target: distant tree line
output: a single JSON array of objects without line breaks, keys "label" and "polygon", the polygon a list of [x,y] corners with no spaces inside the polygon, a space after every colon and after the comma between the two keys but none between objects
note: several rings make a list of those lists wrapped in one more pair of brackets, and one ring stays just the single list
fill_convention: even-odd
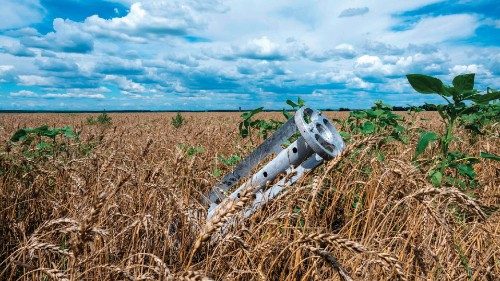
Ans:
[{"label": "distant tree line", "polygon": [[[418,106],[393,106],[392,109],[394,111],[408,111],[412,109],[414,110],[417,109],[425,111],[437,111],[437,105],[431,104],[426,103],[426,104]],[[331,110],[334,111],[352,111],[357,109],[353,109],[342,107],[341,107],[337,110]]]}]

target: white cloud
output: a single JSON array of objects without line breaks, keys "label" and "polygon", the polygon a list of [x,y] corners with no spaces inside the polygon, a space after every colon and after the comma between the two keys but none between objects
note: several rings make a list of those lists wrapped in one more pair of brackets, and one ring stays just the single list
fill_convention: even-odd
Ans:
[{"label": "white cloud", "polygon": [[266,36],[251,39],[246,42],[238,44],[233,44],[230,50],[226,51],[221,57],[224,59],[237,59],[242,58],[260,60],[278,61],[304,57],[309,48],[306,45],[299,41],[289,37],[284,43],[279,43]]},{"label": "white cloud", "polygon": [[15,68],[14,67],[13,65],[0,65],[0,77],[2,77],[2,76],[7,74],[8,73]]},{"label": "white cloud", "polygon": [[339,15],[339,17],[349,17],[361,15],[365,14],[369,12],[369,8],[367,7],[362,7],[360,8],[349,8],[342,11]]},{"label": "white cloud", "polygon": [[41,21],[43,17],[43,9],[38,0],[20,0],[12,1],[6,0],[8,1],[1,1],[0,6],[1,6],[0,13],[0,29],[10,29],[28,26],[33,23],[36,23]]},{"label": "white cloud", "polygon": [[[54,31],[47,33],[28,27],[4,31],[0,37],[0,63],[0,83],[16,82],[18,86],[40,86],[39,96],[47,98],[78,98],[102,99],[107,95],[94,89],[103,85],[119,89],[121,96],[110,99],[123,101],[139,98],[153,106],[167,103],[174,106],[181,101],[213,101],[215,107],[227,100],[227,93],[256,95],[247,104],[274,104],[293,95],[314,93],[318,105],[323,105],[320,98],[330,99],[332,95],[341,91],[346,102],[350,102],[353,93],[383,97],[380,93],[408,91],[404,73],[424,73],[446,79],[450,74],[472,71],[482,74],[475,80],[494,87],[498,82],[498,47],[458,43],[454,40],[471,38],[478,25],[498,26],[498,20],[488,19],[479,14],[461,14],[438,16],[432,13],[408,17],[401,14],[442,0],[401,1],[387,0],[382,2],[363,0],[334,2],[324,0],[312,1],[258,0],[252,2],[230,1],[164,0],[112,0],[126,4],[129,10],[120,10],[109,19],[95,15],[79,22],[57,19],[53,21]],[[202,108],[209,103],[192,105]],[[407,19],[416,21],[407,25]],[[401,31],[401,26],[410,27]],[[243,101],[235,99],[234,104]]]},{"label": "white cloud", "polygon": [[55,94],[52,93],[48,94],[42,95],[43,98],[78,98],[97,99],[103,99],[106,97],[102,94],[87,94],[77,93],[73,93]]},{"label": "white cloud", "polygon": [[78,71],[79,67],[76,63],[72,61],[67,59],[63,59],[55,57],[51,57],[47,58],[36,59],[35,63],[41,70],[57,72],[69,72],[69,71],[73,72]]},{"label": "white cloud", "polygon": [[478,21],[475,16],[468,14],[455,14],[451,15],[424,18],[417,23],[416,23],[414,27],[408,30],[388,33],[381,37],[382,40],[389,43],[400,44],[404,42],[416,44],[435,43],[443,42],[448,40],[465,38],[474,34],[475,30],[479,26]]},{"label": "white cloud", "polygon": [[64,20],[60,18],[56,18],[53,22],[54,32],[50,32],[42,36],[34,36],[24,37],[21,41],[25,46],[57,51],[65,52],[84,53],[88,53],[92,51],[94,46],[94,42],[92,36],[86,33],[81,30],[79,24],[69,20]]},{"label": "white cloud", "polygon": [[38,97],[38,94],[35,93],[31,91],[25,90],[20,90],[22,91],[14,92],[10,93],[10,96],[13,97]]},{"label": "white cloud", "polygon": [[45,99],[62,98],[67,98],[71,99],[71,98],[94,99],[105,99],[105,93],[112,92],[108,88],[104,87],[97,88],[92,88],[84,89],[80,88],[68,89],[62,92],[54,92],[42,95],[40,96]]},{"label": "white cloud", "polygon": [[471,65],[456,65],[449,69],[450,74],[454,76],[459,74],[470,73],[474,73],[478,75],[482,75],[491,76],[491,72],[486,69],[483,65],[473,64],[469,64]]},{"label": "white cloud", "polygon": [[36,53],[28,48],[25,47],[18,42],[12,43],[14,44],[3,46],[2,48],[5,52],[14,56],[23,57],[35,57],[36,55]]},{"label": "white cloud", "polygon": [[202,28],[206,23],[202,14],[206,12],[223,11],[220,7],[222,5],[216,1],[146,1],[132,4],[129,12],[126,16],[109,19],[103,19],[96,15],[87,18],[82,25],[82,30],[95,35],[142,43],[146,43],[148,38],[153,38],[158,39],[165,36],[184,36]]},{"label": "white cloud", "polygon": [[111,81],[115,83],[121,90],[131,93],[142,93],[146,92],[146,88],[140,84],[132,81],[122,76],[110,75],[106,75],[104,79],[104,81]]},{"label": "white cloud", "polygon": [[37,75],[19,75],[19,81],[21,85],[28,86],[54,86],[54,81],[52,78],[48,77],[44,77]]}]

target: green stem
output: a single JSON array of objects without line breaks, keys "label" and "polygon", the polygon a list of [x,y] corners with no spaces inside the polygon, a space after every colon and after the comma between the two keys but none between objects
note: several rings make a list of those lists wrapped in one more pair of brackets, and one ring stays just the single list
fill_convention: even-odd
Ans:
[{"label": "green stem", "polygon": [[442,147],[443,156],[445,156],[448,154],[449,146],[453,134],[453,130],[456,119],[455,117],[452,117],[447,125],[446,132],[445,136],[443,140]]}]

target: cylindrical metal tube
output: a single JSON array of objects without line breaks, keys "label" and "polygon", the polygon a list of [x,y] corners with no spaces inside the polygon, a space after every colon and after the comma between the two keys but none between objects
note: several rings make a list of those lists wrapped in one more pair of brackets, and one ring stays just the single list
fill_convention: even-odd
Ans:
[{"label": "cylindrical metal tube", "polygon": [[[266,185],[266,183],[272,181],[280,174],[285,172],[291,166],[295,167],[301,164],[305,160],[315,153],[310,146],[306,143],[305,139],[301,136],[294,142],[285,149],[282,150],[278,155],[255,174],[252,177],[252,178],[239,187],[236,191],[232,193],[229,197],[233,199],[238,198],[241,191],[247,188],[253,188],[257,191]],[[212,216],[216,208],[211,208],[208,213],[208,219]]]}]

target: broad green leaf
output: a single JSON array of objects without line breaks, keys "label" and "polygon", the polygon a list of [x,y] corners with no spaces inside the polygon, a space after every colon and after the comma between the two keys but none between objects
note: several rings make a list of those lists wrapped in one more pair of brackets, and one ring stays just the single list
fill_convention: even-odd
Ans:
[{"label": "broad green leaf", "polygon": [[22,128],[22,129],[17,130],[13,135],[10,140],[13,142],[23,141],[26,137],[29,131],[26,129]]},{"label": "broad green leaf", "polygon": [[461,175],[468,176],[470,179],[474,179],[476,176],[476,174],[472,166],[472,165],[463,164],[459,164],[458,166],[457,164],[457,170]]},{"label": "broad green leaf", "polygon": [[385,113],[385,111],[381,109],[376,109],[378,110],[374,110],[373,113],[374,115],[378,117],[379,116],[380,116]]},{"label": "broad green leaf", "polygon": [[305,105],[305,101],[303,100],[299,97],[298,96],[297,104],[300,108],[301,107]]},{"label": "broad green leaf", "polygon": [[443,176],[441,172],[439,171],[431,171],[430,174],[430,179],[431,183],[435,186],[440,186],[442,181]]},{"label": "broad green leaf", "polygon": [[247,120],[254,116],[254,115],[263,111],[263,107],[258,107],[260,108],[257,108],[247,112],[244,112],[241,116],[242,119]]},{"label": "broad green leaf", "polygon": [[435,93],[442,94],[444,90],[444,86],[441,80],[438,79],[433,77],[419,74],[408,74],[406,76],[411,86],[418,92],[425,94]]},{"label": "broad green leaf", "polygon": [[297,108],[298,106],[296,103],[291,100],[289,100],[289,99],[285,102],[293,108]]},{"label": "broad green leaf", "polygon": [[68,126],[67,126],[62,129],[64,136],[71,139],[76,138],[76,134],[73,129],[72,127]]},{"label": "broad green leaf", "polygon": [[480,157],[487,159],[496,160],[496,161],[500,161],[500,156],[490,153],[484,152],[480,152]]},{"label": "broad green leaf", "polygon": [[60,129],[58,128],[49,128],[45,126],[43,126],[36,129],[35,129],[37,133],[41,136],[45,136],[47,137],[54,138],[60,133]]},{"label": "broad green leaf", "polygon": [[340,131],[339,133],[340,135],[344,140],[349,139],[351,138],[351,134],[350,134],[346,132]]},{"label": "broad green leaf", "polygon": [[417,144],[416,150],[414,158],[418,157],[419,155],[423,153],[429,144],[430,142],[435,141],[439,139],[438,135],[434,132],[430,131],[424,131],[420,136],[420,138]]},{"label": "broad green leaf", "polygon": [[362,126],[361,130],[363,134],[371,134],[375,132],[375,125],[371,122],[370,121],[366,121]]},{"label": "broad green leaf", "polygon": [[357,119],[365,118],[367,117],[367,113],[364,111],[353,111],[350,113],[350,117],[351,116]]},{"label": "broad green leaf", "polygon": [[481,95],[479,95],[479,94],[471,96],[470,99],[475,102],[481,104],[487,103],[491,101],[500,99],[500,91],[494,91]]},{"label": "broad green leaf", "polygon": [[219,177],[222,175],[222,171],[220,169],[216,168],[213,170],[213,176],[218,178]]},{"label": "broad green leaf", "polygon": [[474,79],[475,75],[476,74],[473,73],[469,74],[464,74],[456,76],[452,81],[453,85],[457,90],[462,91],[472,90],[474,86]]}]

